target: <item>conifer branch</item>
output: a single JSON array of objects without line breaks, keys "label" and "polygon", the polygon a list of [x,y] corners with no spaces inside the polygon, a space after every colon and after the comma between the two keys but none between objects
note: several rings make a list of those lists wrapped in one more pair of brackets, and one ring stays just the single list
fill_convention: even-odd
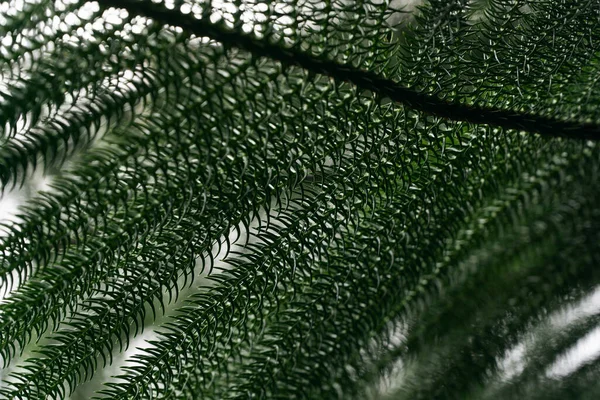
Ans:
[{"label": "conifer branch", "polygon": [[524,113],[508,110],[472,106],[455,102],[449,102],[434,96],[421,93],[370,71],[361,70],[350,65],[344,65],[328,59],[311,55],[292,47],[287,48],[275,43],[270,43],[266,40],[258,40],[249,35],[227,28],[221,23],[210,23],[207,17],[198,19],[189,14],[184,14],[144,0],[97,0],[102,7],[113,7],[125,9],[131,14],[144,16],[165,24],[179,27],[200,37],[208,37],[226,46],[240,48],[258,56],[267,57],[280,62],[284,65],[301,67],[313,73],[325,75],[341,82],[349,82],[364,90],[372,91],[382,97],[437,117],[477,124],[484,124],[501,128],[536,133],[542,136],[589,140],[600,140],[600,125],[593,123],[581,123],[557,119],[545,116]]}]

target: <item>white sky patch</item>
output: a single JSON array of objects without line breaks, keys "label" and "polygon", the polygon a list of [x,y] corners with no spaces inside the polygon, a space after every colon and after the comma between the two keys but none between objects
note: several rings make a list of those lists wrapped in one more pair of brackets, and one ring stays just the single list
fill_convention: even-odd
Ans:
[{"label": "white sky patch", "polygon": [[[291,35],[293,34],[291,26],[297,21],[286,15],[290,13],[295,9],[292,5],[284,3],[274,3],[270,4],[256,0],[246,0],[239,3],[231,1],[219,0],[212,0],[211,5],[210,22],[215,23],[222,21],[228,28],[233,28],[238,13],[239,11],[239,18],[242,22],[241,29],[246,33],[252,33],[258,37],[262,37],[265,29],[265,23],[269,22],[271,28],[275,31],[283,31],[284,34]],[[206,8],[202,6],[195,1],[186,1],[180,7],[180,11],[184,14],[190,14],[197,19],[202,19]],[[175,6],[172,0],[166,0],[164,3],[166,8],[173,9]]]},{"label": "white sky patch", "polygon": [[574,305],[569,304],[559,311],[552,314],[549,319],[553,329],[561,329],[582,319],[591,316],[600,312],[600,285],[593,292]]},{"label": "white sky patch", "polygon": [[501,381],[508,381],[521,373],[524,369],[526,364],[525,360],[526,350],[526,341],[522,340],[507,352],[502,360],[498,364],[500,373],[499,373]]},{"label": "white sky patch", "polygon": [[546,375],[548,378],[557,379],[567,376],[576,371],[587,363],[596,360],[600,355],[600,327],[597,327],[580,340],[564,354],[558,358],[556,362],[547,370]]},{"label": "white sky patch", "polygon": [[[549,317],[537,326],[528,331],[520,341],[506,352],[503,358],[499,360],[498,379],[502,382],[507,382],[519,375],[527,365],[527,357],[530,350],[542,345],[538,336],[538,332],[558,332],[578,323],[582,320],[600,312],[600,285],[591,293],[576,303],[566,305],[559,310],[551,313]],[[600,332],[592,331],[589,335],[582,339],[552,366],[548,372],[550,376],[564,376],[584,363],[597,357],[600,353]]]},{"label": "white sky patch", "polygon": [[[393,361],[389,369],[383,374],[379,378],[372,388],[367,394],[367,398],[377,398],[386,396],[394,393],[401,388],[405,381],[406,377],[406,363],[401,357]],[[388,328],[388,341],[385,347],[385,351],[391,351],[403,345],[406,340],[409,330],[408,325],[402,321],[401,322],[391,323]],[[374,364],[379,360],[372,358],[371,354],[380,354],[377,350],[379,346],[374,339],[371,344],[367,347],[366,351],[361,351],[363,359],[371,359],[368,361]]]},{"label": "white sky patch", "polygon": [[391,13],[387,20],[387,22],[391,27],[408,22],[412,20],[416,11],[417,11],[418,7],[425,4],[425,0],[391,0],[389,7],[393,10],[398,10],[395,12]]},{"label": "white sky patch", "polygon": [[[3,223],[8,223],[11,221],[15,221],[15,217],[18,212],[19,205],[23,203],[23,196],[17,191],[12,191],[14,192],[6,193],[0,200],[0,220]],[[0,237],[6,236],[8,233],[4,228],[0,226]]]}]

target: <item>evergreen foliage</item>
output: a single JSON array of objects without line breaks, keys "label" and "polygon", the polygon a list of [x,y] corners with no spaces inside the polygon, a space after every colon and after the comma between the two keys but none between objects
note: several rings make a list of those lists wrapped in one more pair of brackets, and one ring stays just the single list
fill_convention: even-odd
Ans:
[{"label": "evergreen foliage", "polygon": [[[10,399],[84,398],[145,399],[293,399],[509,399],[598,398],[600,357],[588,349],[583,362],[565,367],[572,350],[598,332],[600,309],[585,308],[600,282],[600,146],[600,88],[600,2],[593,0],[291,0],[276,2],[255,0],[8,0],[0,4],[0,187],[8,198],[41,174],[50,182],[45,189],[33,192],[14,218],[3,222],[0,243],[0,355],[4,363],[0,397]],[[143,338],[150,338],[142,349],[131,351]]]}]

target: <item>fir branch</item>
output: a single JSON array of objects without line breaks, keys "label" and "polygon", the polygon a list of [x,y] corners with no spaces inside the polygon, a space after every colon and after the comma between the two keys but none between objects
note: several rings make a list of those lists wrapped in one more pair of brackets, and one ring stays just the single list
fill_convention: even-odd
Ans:
[{"label": "fir branch", "polygon": [[[110,362],[149,321],[191,281],[194,261],[202,261],[211,282],[176,313],[151,347],[130,359],[135,362],[103,394],[136,398],[359,397],[371,391],[398,360],[412,360],[402,392],[391,386],[389,395],[426,398],[513,395],[537,397],[593,395],[597,359],[540,390],[539,374],[579,337],[594,327],[594,319],[563,334],[548,333],[557,342],[539,355],[516,381],[499,384],[498,367],[502,355],[523,337],[524,332],[567,298],[600,282],[597,265],[599,150],[594,141],[547,140],[543,135],[595,139],[598,133],[595,86],[598,80],[600,10],[594,0],[522,1],[429,0],[397,26],[395,5],[373,0],[287,3],[215,2],[158,4],[135,0],[101,0],[100,12],[90,2],[10,1],[0,5],[2,75],[0,177],[3,188],[19,184],[31,172],[78,160],[49,192],[34,197],[19,215],[17,224],[0,223],[9,235],[0,239],[0,274],[5,292],[17,286],[0,305],[0,351],[6,363],[26,354],[2,390],[4,397],[64,397]],[[213,276],[214,247],[224,248],[229,269]],[[246,228],[249,240],[239,253],[230,251],[230,237]],[[398,344],[389,329],[407,322],[407,341]],[[38,355],[27,354],[30,340],[43,338]],[[111,122],[106,135],[92,140],[104,120]],[[111,87],[106,80],[135,73]],[[72,35],[84,31],[77,47]],[[513,298],[522,303],[508,313]]]},{"label": "fir branch", "polygon": [[[310,284],[332,266],[322,261],[306,262],[311,259],[317,260],[336,249],[344,249],[346,241],[353,243],[342,233],[358,229],[362,217],[364,205],[379,202],[379,193],[365,193],[365,199],[359,202],[345,194],[355,192],[351,177],[362,175],[361,167],[366,165],[361,159],[354,161],[356,166],[339,169],[341,174],[329,175],[332,181],[318,192],[317,198],[293,213],[279,213],[277,219],[279,223],[274,233],[262,232],[259,237],[265,243],[250,248],[251,253],[240,255],[244,261],[233,260],[235,268],[221,277],[215,277],[220,284],[216,291],[204,293],[182,310],[161,341],[154,343],[159,348],[139,358],[142,365],[131,370],[137,377],[122,376],[128,386],[118,383],[105,392],[114,397],[133,395],[140,396],[159,395],[160,388],[175,387],[183,382],[177,380],[173,369],[187,377],[185,383],[194,382],[194,392],[189,395],[197,398],[199,390],[206,389],[208,371],[226,361],[236,350],[232,343],[224,343],[237,328],[233,326],[226,326],[224,332],[212,332],[213,328],[204,328],[205,321],[215,319],[210,315],[217,315],[243,312],[246,317],[231,315],[236,324],[243,323],[250,316],[257,318],[264,313],[272,318],[280,318],[279,314],[269,310],[277,309],[294,300],[287,297]],[[394,165],[394,149],[388,151],[384,165],[371,164],[368,168],[376,170],[382,169],[380,174],[374,175],[370,184],[374,187],[386,187],[387,194],[399,183],[388,182],[388,176],[395,176],[396,170],[404,170],[404,165]],[[212,334],[216,335],[208,349],[199,347],[196,351],[207,352],[207,357],[197,356],[192,359],[181,360],[172,349],[190,345],[194,349]],[[380,148],[381,143],[375,142],[361,152],[366,159],[371,158],[376,148]],[[239,288],[258,294],[259,300],[238,295]],[[320,237],[323,232],[332,232],[328,236],[333,243],[311,240],[313,236]],[[176,366],[168,366],[171,371],[155,370],[156,365],[168,365],[173,363],[178,360]],[[277,279],[273,282],[263,281],[272,273],[271,269],[277,270]],[[323,198],[333,205],[324,210]],[[320,255],[310,257],[305,261],[305,256],[316,253]],[[332,290],[323,290],[324,295],[331,294]],[[201,337],[196,337],[195,332],[203,332]],[[339,213],[344,213],[344,219],[340,218]]]},{"label": "fir branch", "polygon": [[363,90],[369,90],[385,98],[438,117],[478,124],[485,124],[502,128],[537,133],[545,136],[592,140],[598,139],[600,135],[600,125],[593,123],[575,123],[571,121],[561,120],[540,115],[531,115],[508,110],[485,108],[450,102],[406,88],[398,83],[368,71],[359,70],[351,66],[339,64],[321,57],[316,57],[292,48],[287,48],[227,29],[223,25],[207,22],[207,17],[199,20],[190,15],[167,9],[150,1],[130,0],[119,1],[109,0],[98,0],[105,7],[123,8],[135,15],[142,15],[172,26],[179,26],[200,37],[209,37],[227,46],[238,47],[257,55],[274,59],[287,66],[298,66],[316,74],[321,74],[343,82],[351,82]]},{"label": "fir branch", "polygon": [[[518,187],[504,189],[507,196],[498,196],[496,206],[480,208],[484,212],[471,217],[475,224],[464,228],[468,235],[456,239],[467,242],[444,256],[445,262],[436,267],[436,271],[424,280],[420,289],[413,298],[405,298],[402,307],[387,314],[387,318],[415,318],[414,325],[407,340],[397,347],[396,351],[390,354],[392,359],[407,358],[415,353],[427,355],[433,353],[428,343],[437,342],[446,334],[449,328],[458,326],[476,311],[465,306],[465,315],[456,310],[457,301],[442,297],[439,304],[418,304],[430,291],[437,292],[440,287],[451,288],[456,285],[462,299],[471,299],[474,289],[485,284],[481,281],[469,281],[471,274],[484,274],[492,287],[482,292],[484,297],[500,284],[495,275],[510,276],[506,269],[507,255],[515,256],[527,252],[531,243],[540,243],[544,240],[561,240],[560,233],[568,224],[556,222],[558,216],[564,221],[578,221],[579,208],[570,209],[570,205],[582,198],[577,184],[568,185],[570,178],[564,174],[566,169],[576,176],[589,174],[598,168],[597,153],[584,152],[588,158],[583,159],[578,152],[568,150],[569,159],[568,164],[562,160],[551,160],[547,167],[541,170],[528,166],[540,174],[530,181],[518,176],[514,178]],[[559,187],[560,189],[544,197],[541,208],[535,198],[544,187]],[[476,380],[477,375],[488,371],[481,365],[474,371],[465,366],[457,368]],[[589,263],[579,266],[575,260],[570,271],[589,272]],[[425,392],[430,389],[434,391],[446,386],[440,382],[421,389]],[[524,232],[532,231],[536,226],[542,226],[542,230],[528,238]],[[530,262],[524,261],[516,266],[534,264],[540,253],[535,253]],[[569,247],[552,243],[549,252]],[[381,357],[379,368],[390,365],[391,361]],[[512,280],[505,288],[507,292],[518,285]],[[473,354],[471,350],[453,352],[453,354]],[[355,360],[357,369],[362,365],[363,360],[359,358]],[[502,341],[508,346],[509,338],[502,334]],[[483,303],[482,299],[471,303],[474,307]],[[550,261],[535,264],[544,268]],[[555,261],[556,268],[560,269],[561,261]],[[528,273],[528,269],[522,268],[519,273]],[[432,365],[423,361],[424,369]],[[518,332],[516,325],[509,332]],[[424,372],[423,376],[432,376],[430,372]],[[497,236],[504,231],[510,231],[505,235]],[[490,339],[491,335],[487,330],[486,337]],[[542,245],[536,247],[531,251],[537,251]],[[561,275],[561,285],[566,277]],[[432,300],[440,297],[432,294]],[[490,316],[492,323],[498,320]],[[455,387],[452,393],[460,393]],[[549,151],[548,157],[552,157],[553,152]],[[570,214],[565,215],[565,207]],[[515,210],[521,210],[519,214],[515,214]],[[379,375],[374,371],[374,377]]]},{"label": "fir branch", "polygon": [[[222,198],[227,195],[221,182],[229,182],[244,171],[229,167],[220,172],[222,160],[216,165],[205,164],[223,149],[215,148],[212,156],[202,155],[193,152],[181,155],[181,163],[166,169],[167,180],[171,174],[173,182],[165,188],[159,185],[151,199],[139,198],[126,208],[123,216],[119,215],[114,220],[104,219],[105,228],[95,234],[101,238],[88,238],[87,244],[81,247],[79,254],[66,253],[62,261],[55,266],[50,266],[10,299],[8,304],[0,305],[2,321],[2,351],[6,361],[16,350],[10,345],[15,339],[22,345],[31,339],[25,334],[35,329],[37,336],[48,328],[47,321],[52,320],[55,326],[66,309],[71,309],[80,298],[109,276],[114,267],[111,263],[114,254],[126,253],[136,242],[136,233],[140,222],[144,224],[146,232],[158,229],[165,222],[164,218],[185,205],[190,200],[183,196],[173,198],[173,186],[187,186],[193,193],[204,190],[202,185],[217,185],[211,195],[204,193],[204,201]],[[182,127],[177,128],[182,131],[169,137],[178,144],[178,147],[169,148],[169,154],[176,154],[187,147],[204,149],[203,140],[210,140],[212,130],[228,117],[227,110],[221,110],[210,120],[203,124],[205,118],[193,113],[201,111],[195,107],[205,101],[204,97],[198,97],[177,115],[151,115],[143,127],[155,132],[162,132],[161,126],[169,126],[184,114],[189,120],[189,127],[194,126],[203,130],[204,139],[200,140],[199,132],[192,130],[188,132]],[[221,207],[197,217],[198,221],[205,221],[205,228],[210,228],[213,219],[218,220],[230,207],[228,202],[223,202]],[[232,193],[231,204],[237,204],[248,196],[261,196],[263,189],[259,187],[252,191]],[[271,168],[258,175],[248,175],[249,184],[252,177],[262,176],[262,181],[266,181],[277,165],[277,161],[270,161],[265,164]],[[263,81],[252,89],[259,93],[271,84],[267,81]],[[231,139],[228,143],[230,149],[249,146]],[[260,118],[254,123],[244,118],[245,124],[260,131]],[[241,75],[251,65],[246,63],[237,71]],[[245,152],[250,160],[254,158],[250,146]],[[235,78],[235,73],[224,78],[226,83]],[[163,155],[164,159],[168,164],[172,164],[173,158]],[[150,168],[161,169],[161,162],[156,162]],[[95,267],[89,268],[89,260],[95,260]],[[272,138],[272,146],[281,140]],[[270,199],[271,194],[264,192],[265,199]],[[10,318],[11,315],[22,315],[19,319]],[[233,215],[237,215],[238,211],[228,210]],[[68,288],[77,290],[68,291],[65,282],[69,282]],[[208,90],[207,98],[215,92]],[[283,100],[295,92],[284,95]],[[154,176],[158,184],[161,177]],[[296,169],[303,164],[299,160]],[[160,206],[166,212],[159,212]],[[344,141],[335,145],[342,146]],[[189,162],[195,159],[195,165]],[[86,256],[79,260],[81,254]]]},{"label": "fir branch", "polygon": [[[254,193],[245,193],[243,198],[238,198],[239,194],[236,192],[229,194],[222,192],[220,188],[217,192],[207,195],[201,192],[197,199],[191,202],[193,208],[195,204],[196,210],[204,210],[196,215],[186,215],[184,220],[194,221],[193,225],[200,225],[207,229],[208,234],[194,240],[200,242],[193,245],[189,244],[179,244],[178,247],[187,247],[194,246],[198,247],[198,251],[205,252],[209,251],[212,244],[215,240],[229,230],[231,226],[240,222],[239,220],[226,222],[223,226],[218,228],[213,225],[223,224],[221,215],[227,215],[222,208],[223,207],[228,208],[228,203],[238,204],[237,209],[232,210],[228,213],[237,218],[244,218],[243,216],[248,215],[259,199],[264,198],[268,199],[268,195],[261,192],[265,189],[258,187],[253,190]],[[52,374],[57,373],[61,376],[69,376],[68,382],[81,382],[72,374],[79,369],[79,363],[81,362],[85,370],[89,369],[89,358],[94,352],[88,354],[85,358],[79,357],[77,363],[71,363],[67,372],[60,372],[60,367],[52,367],[54,361],[35,361],[40,368],[36,374],[40,374],[47,370]],[[53,394],[55,390],[61,390],[60,384],[61,378],[56,378],[55,382],[50,388],[40,387],[35,383],[39,380],[29,373],[26,375],[18,375],[23,384],[19,384],[19,389],[10,392],[9,397],[16,397],[29,390],[42,391],[48,394]],[[62,357],[60,351],[64,352],[68,349],[73,349],[79,340],[71,337],[78,337],[81,335],[85,335],[87,331],[74,331],[60,336],[65,340],[69,336],[68,342],[74,344],[66,346],[64,351],[53,346],[48,352],[52,352],[53,357]],[[174,235],[167,235],[168,239],[164,244],[174,245],[180,241],[190,241],[195,235],[194,231],[191,227],[187,229],[182,229],[181,233]],[[213,209],[199,208],[199,203],[204,203],[207,201],[201,199],[204,197],[213,198],[221,200],[221,207]],[[257,175],[266,178],[270,169],[263,167],[262,171],[246,171],[256,178]],[[220,179],[215,177],[216,182],[229,180],[233,176],[239,175],[242,171],[228,170],[227,172],[230,176],[225,176]],[[157,287],[154,291],[152,296],[140,296],[140,300],[142,304],[149,298],[151,299],[160,293],[161,287]],[[104,345],[102,341],[96,340],[94,346],[87,344],[101,353]],[[115,312],[120,315],[125,313],[125,311],[114,311],[120,309],[120,303],[117,301],[111,310],[106,310],[106,312]],[[137,292],[143,288],[136,287],[126,288],[123,293],[123,296],[132,291]],[[143,270],[148,272],[156,269],[150,266],[145,266]],[[222,201],[227,196],[232,196],[231,201]],[[124,327],[120,325],[114,328],[117,332]],[[168,232],[168,228],[162,227],[161,232]],[[176,256],[173,261],[176,267],[178,264]],[[371,154],[367,152],[364,157],[371,158]],[[211,233],[217,232],[217,236],[211,238]],[[175,281],[174,280],[168,290],[172,290]],[[345,142],[341,142],[336,145],[342,147]],[[192,192],[196,192],[199,189],[192,187]],[[168,275],[176,274],[177,268]],[[135,319],[135,315],[126,314],[131,318]],[[141,284],[145,285],[146,280],[140,280]],[[47,297],[50,290],[47,288],[45,297]],[[34,366],[27,370],[33,373]],[[297,164],[295,168],[300,168],[302,164]],[[47,383],[49,378],[42,380]],[[99,316],[102,321],[105,316]],[[109,277],[115,273],[109,273]],[[287,178],[292,179],[293,175]],[[111,335],[105,338],[110,339]],[[248,198],[249,194],[253,197]],[[353,161],[359,163],[359,160]],[[110,327],[115,324],[109,324]],[[182,223],[180,218],[179,224]],[[331,189],[335,189],[334,185]],[[250,222],[246,221],[246,225]],[[188,237],[192,234],[192,238]],[[144,276],[142,272],[140,276]],[[209,245],[208,249],[205,247]]]},{"label": "fir branch", "polygon": [[[161,137],[163,131],[150,121],[149,125],[139,118],[129,126],[122,124],[108,142],[114,149],[103,149],[83,160],[82,164],[93,164],[93,168],[74,172],[74,176],[56,182],[54,186],[58,193],[52,196],[43,196],[37,208],[32,207],[24,215],[24,223],[9,227],[12,235],[2,240],[0,248],[6,257],[20,254],[19,259],[0,266],[0,275],[5,282],[11,281],[16,274],[21,282],[34,273],[34,263],[40,269],[50,262],[60,262],[61,252],[75,239],[76,248],[82,248],[94,228],[107,225],[111,215],[106,213],[132,195],[131,190],[150,176],[154,180],[170,161],[168,157],[162,162],[142,166],[145,162],[137,158],[146,153],[149,162],[155,157],[151,154],[158,151],[165,141]],[[169,102],[171,98],[178,97],[183,100],[185,91],[179,89],[190,77],[185,76],[162,82],[162,76],[168,75],[171,68],[182,64],[194,67],[203,67],[207,59],[200,57],[194,60],[184,56],[167,53],[168,64],[154,70],[145,70],[137,87],[138,93],[144,94],[157,93],[160,88],[165,90],[158,96],[152,95],[156,106]],[[224,79],[215,80],[211,86],[206,85],[204,94],[194,93],[198,97],[189,109],[178,112],[184,115],[205,100],[210,98],[232,82],[238,74],[233,73]],[[206,58],[223,56],[220,49],[204,53]],[[243,61],[238,65],[238,73],[242,74],[251,65]],[[148,106],[144,112],[150,113],[155,106]],[[145,186],[144,195],[148,196],[150,187]],[[173,118],[162,121],[169,125]],[[125,104],[131,99],[124,97]],[[100,112],[99,118],[107,115]],[[108,105],[108,111],[112,110],[112,106]],[[114,99],[117,104],[122,100]],[[208,73],[204,67],[201,71]]]}]

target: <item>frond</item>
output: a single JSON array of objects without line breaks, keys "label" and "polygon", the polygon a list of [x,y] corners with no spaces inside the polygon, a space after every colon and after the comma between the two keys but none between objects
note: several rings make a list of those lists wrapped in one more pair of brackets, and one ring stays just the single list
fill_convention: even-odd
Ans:
[{"label": "frond", "polygon": [[[0,353],[5,367],[0,395],[5,398],[66,398],[108,366],[149,328],[159,336],[137,352],[96,394],[102,398],[227,399],[258,398],[554,398],[596,395],[597,355],[564,376],[552,371],[563,355],[599,328],[597,310],[557,328],[552,320],[566,305],[586,301],[600,280],[597,270],[600,211],[597,205],[600,160],[597,97],[600,9],[594,1],[432,0],[404,9],[399,1],[359,0],[268,2],[108,0],[82,1],[13,0],[0,4],[0,185],[5,196],[28,186],[32,174],[53,175],[48,190],[37,193],[19,209],[14,223],[2,223],[0,278],[4,297],[0,303]],[[519,372],[506,370],[510,357],[525,359]]]}]

